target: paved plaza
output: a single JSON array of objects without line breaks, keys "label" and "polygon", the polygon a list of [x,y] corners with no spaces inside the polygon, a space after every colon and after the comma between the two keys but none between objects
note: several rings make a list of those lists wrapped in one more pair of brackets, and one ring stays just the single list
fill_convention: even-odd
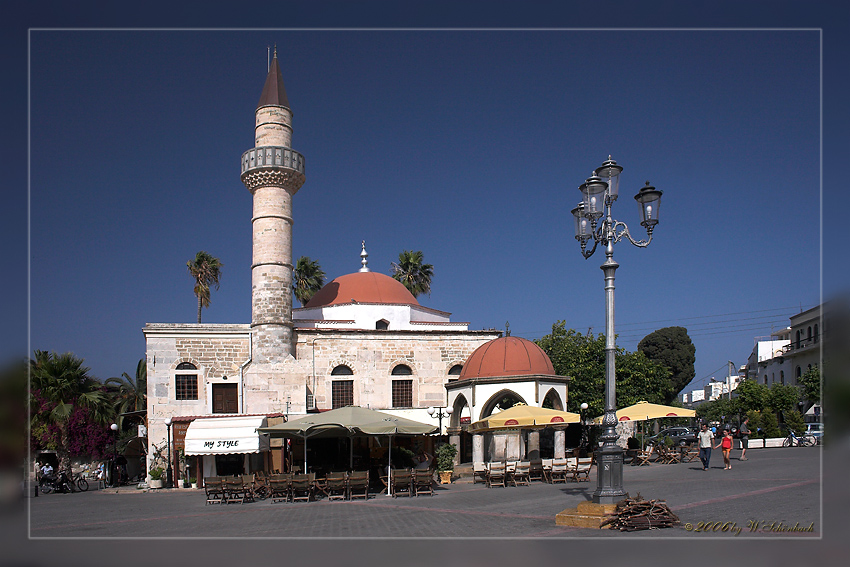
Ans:
[{"label": "paved plaza", "polygon": [[[358,538],[658,538],[818,538],[822,535],[821,484],[821,447],[750,450],[747,461],[738,461],[735,451],[731,470],[724,470],[719,450],[714,453],[709,471],[703,471],[699,461],[672,465],[624,466],[624,488],[633,497],[639,494],[646,499],[663,499],[682,522],[674,528],[623,533],[616,531],[555,526],[555,514],[590,498],[596,484],[595,469],[590,482],[555,484],[532,482],[530,486],[490,488],[467,481],[438,487],[434,496],[392,498],[381,494],[366,501],[325,501],[275,504],[268,500],[244,504],[206,505],[203,490],[140,491],[129,488],[81,493],[44,495],[30,500],[30,538]],[[791,531],[794,526],[812,531]]]}]

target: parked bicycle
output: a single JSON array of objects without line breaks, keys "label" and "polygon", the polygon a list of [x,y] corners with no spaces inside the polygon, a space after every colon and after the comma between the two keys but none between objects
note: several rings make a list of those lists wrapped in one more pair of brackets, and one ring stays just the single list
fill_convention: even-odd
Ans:
[{"label": "parked bicycle", "polygon": [[72,483],[82,492],[88,491],[89,485],[87,479],[83,475],[83,474],[78,472],[73,475],[72,479]]},{"label": "parked bicycle", "polygon": [[792,430],[789,430],[789,434],[783,442],[783,447],[806,446],[813,446],[817,443],[814,437],[810,435],[806,434],[798,437]]}]

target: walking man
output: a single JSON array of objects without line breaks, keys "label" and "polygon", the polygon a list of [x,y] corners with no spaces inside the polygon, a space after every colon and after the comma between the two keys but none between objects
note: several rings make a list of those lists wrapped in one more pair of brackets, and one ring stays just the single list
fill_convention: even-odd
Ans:
[{"label": "walking man", "polygon": [[748,460],[745,456],[746,452],[748,448],[748,437],[750,432],[748,425],[749,418],[746,416],[740,426],[739,430],[741,437],[741,442],[742,452],[739,460],[742,461]]},{"label": "walking man", "polygon": [[699,457],[703,464],[704,470],[708,470],[711,455],[713,438],[713,434],[708,428],[707,424],[703,423],[700,433],[698,434],[699,450]]}]

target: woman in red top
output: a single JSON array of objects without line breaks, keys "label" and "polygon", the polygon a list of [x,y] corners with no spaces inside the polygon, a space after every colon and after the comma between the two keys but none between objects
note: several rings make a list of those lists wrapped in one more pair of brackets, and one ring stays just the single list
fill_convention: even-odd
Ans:
[{"label": "woman in red top", "polygon": [[724,463],[724,470],[728,470],[731,469],[730,455],[732,447],[732,438],[729,434],[728,430],[724,429],[722,433],[722,437],[720,445],[715,446],[714,449],[722,448],[722,452]]}]

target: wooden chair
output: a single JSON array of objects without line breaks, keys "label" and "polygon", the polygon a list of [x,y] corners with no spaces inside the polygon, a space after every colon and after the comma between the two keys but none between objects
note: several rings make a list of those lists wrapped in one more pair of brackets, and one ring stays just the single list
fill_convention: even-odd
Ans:
[{"label": "wooden chair", "polygon": [[695,443],[687,447],[687,450],[682,457],[682,462],[690,462],[698,458],[699,454],[699,450],[698,445]]},{"label": "wooden chair", "polygon": [[579,457],[576,466],[574,473],[574,478],[577,482],[582,481],[589,481],[589,476],[593,463],[593,457]]},{"label": "wooden chair", "polygon": [[529,476],[529,480],[538,480],[542,481],[545,480],[543,471],[542,460],[538,459],[530,461]]},{"label": "wooden chair", "polygon": [[529,486],[530,469],[531,465],[529,461],[521,461],[516,464],[512,477],[513,486],[524,485]]},{"label": "wooden chair", "polygon": [[567,466],[568,459],[564,458],[559,459],[553,459],[550,477],[552,483],[561,482],[566,482],[568,473]]},{"label": "wooden chair", "polygon": [[328,474],[324,482],[323,491],[329,500],[343,500],[348,499],[348,480],[346,472],[333,472]]},{"label": "wooden chair", "polygon": [[413,486],[415,494],[417,497],[421,494],[427,493],[433,497],[433,474],[430,470],[426,469],[424,470],[414,470]]},{"label": "wooden chair", "polygon": [[255,502],[256,495],[254,490],[255,484],[255,478],[253,474],[249,475],[241,475],[241,479],[243,499],[243,503],[246,501],[251,502]]},{"label": "wooden chair", "polygon": [[638,451],[632,462],[633,465],[639,466],[648,465],[650,464],[650,460],[653,455],[653,448],[651,445],[649,448]]},{"label": "wooden chair", "polygon": [[513,482],[513,476],[515,472],[518,461],[506,461],[505,466],[506,485]]},{"label": "wooden chair", "polygon": [[576,481],[576,471],[578,458],[574,456],[566,458],[566,478],[571,480]]},{"label": "wooden chair", "polygon": [[369,494],[369,471],[354,471],[349,473],[347,481],[348,495],[349,499],[362,497],[364,500],[368,500]]},{"label": "wooden chair", "polygon": [[291,484],[292,474],[289,473],[285,474],[278,474],[272,475],[269,479],[270,496],[273,502],[285,502],[291,500]]},{"label": "wooden chair", "polygon": [[315,473],[310,473],[306,474],[298,474],[293,476],[290,484],[291,500],[294,502],[299,500],[310,501],[314,500],[315,482],[316,482]]},{"label": "wooden chair", "polygon": [[225,498],[228,504],[237,500],[241,503],[244,503],[246,499],[245,490],[241,476],[235,477],[223,477],[223,487],[225,494]]},{"label": "wooden chair", "polygon": [[413,476],[410,469],[393,469],[391,472],[391,491],[393,497],[397,497],[401,493],[405,493],[409,496],[413,496]]},{"label": "wooden chair", "polygon": [[480,481],[486,484],[487,468],[485,462],[473,462],[473,484],[477,483],[480,478]]},{"label": "wooden chair", "polygon": [[495,486],[499,486],[506,487],[506,466],[504,462],[492,462],[488,464],[487,478],[486,476],[488,488]]},{"label": "wooden chair", "polygon": [[544,482],[552,483],[551,473],[554,459],[541,459],[541,466],[543,477]]},{"label": "wooden chair", "polygon": [[206,497],[206,501],[205,505],[219,503],[217,504],[227,503],[226,495],[221,477],[213,476],[215,477],[205,477],[203,480]]}]

